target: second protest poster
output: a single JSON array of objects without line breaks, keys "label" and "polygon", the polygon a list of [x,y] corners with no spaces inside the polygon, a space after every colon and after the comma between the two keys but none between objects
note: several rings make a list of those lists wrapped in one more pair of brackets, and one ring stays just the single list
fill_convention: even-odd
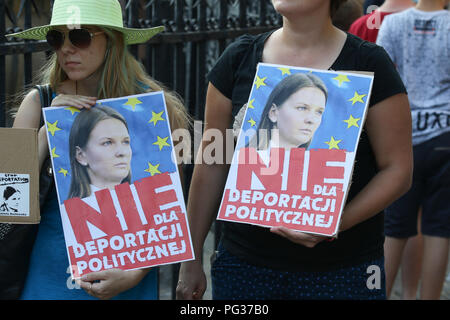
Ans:
[{"label": "second protest poster", "polygon": [[282,226],[299,231],[329,236],[337,235],[340,220],[350,184],[357,147],[367,112],[373,80],[373,76],[354,73],[318,70],[279,65],[259,63],[238,138],[217,219],[234,222],[252,224],[265,227]]},{"label": "second protest poster", "polygon": [[190,260],[194,258],[184,199],[175,156],[164,96],[162,92],[144,94],[98,101],[90,110],[67,107],[44,108],[44,113],[67,251],[73,277],[78,278],[88,273],[115,268],[129,270]]}]

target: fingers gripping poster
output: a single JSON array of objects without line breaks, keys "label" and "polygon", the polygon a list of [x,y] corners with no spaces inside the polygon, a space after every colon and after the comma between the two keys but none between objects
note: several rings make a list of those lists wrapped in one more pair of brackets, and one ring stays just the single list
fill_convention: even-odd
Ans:
[{"label": "fingers gripping poster", "polygon": [[282,226],[299,231],[329,236],[336,236],[351,179],[357,146],[367,112],[373,77],[360,74],[318,70],[260,63],[257,68],[255,79],[245,111],[242,120],[238,119],[242,124],[217,219],[234,222],[252,224],[267,227]]},{"label": "fingers gripping poster", "polygon": [[157,92],[120,98],[101,100],[92,109],[82,109],[58,107],[45,108],[44,112],[51,155],[67,251],[73,277],[78,278],[88,273],[115,268],[128,270],[184,261],[194,259],[182,189],[175,157],[163,92]]}]

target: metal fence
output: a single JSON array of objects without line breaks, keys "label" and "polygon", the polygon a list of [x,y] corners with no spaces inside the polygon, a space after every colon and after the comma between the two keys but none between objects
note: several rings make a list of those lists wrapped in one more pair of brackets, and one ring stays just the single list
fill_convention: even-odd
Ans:
[{"label": "metal fence", "polygon": [[[197,120],[203,120],[203,113],[207,83],[206,76],[220,54],[231,41],[242,34],[256,34],[270,30],[281,25],[281,18],[274,10],[270,0],[142,0],[120,0],[124,14],[124,23],[129,27],[138,28],[165,25],[166,31],[154,37],[147,44],[130,46],[130,50],[143,64],[150,75],[181,95],[190,114]],[[25,88],[33,82],[33,74],[40,65],[33,65],[33,56],[45,52],[48,57],[49,48],[45,41],[24,41],[16,39],[7,39],[4,35],[44,23],[36,23],[35,20],[49,22],[53,0],[0,0],[0,127],[10,126],[12,122],[9,110],[15,106],[8,102],[10,95]],[[192,169],[189,165],[185,167],[185,190],[188,191]],[[173,265],[172,298],[177,279],[179,265]],[[15,86],[7,86],[13,79],[21,82]],[[23,66],[23,71],[19,72],[15,64]],[[14,59],[12,63],[7,65],[7,58],[11,59],[11,55]]]}]

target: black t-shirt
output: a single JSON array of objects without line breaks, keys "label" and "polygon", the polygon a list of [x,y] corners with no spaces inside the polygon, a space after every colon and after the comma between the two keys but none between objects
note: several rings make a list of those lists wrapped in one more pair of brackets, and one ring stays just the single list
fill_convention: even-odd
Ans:
[{"label": "black t-shirt", "polygon": [[[384,214],[381,212],[371,218],[338,235],[338,239],[331,242],[322,242],[311,249],[297,244],[270,232],[268,228],[239,223],[223,222],[223,234],[222,238],[225,248],[242,259],[254,264],[285,270],[300,271],[326,271],[378,258],[383,255],[384,229]],[[218,90],[232,101],[234,117],[247,101],[250,93],[258,62],[261,62],[265,40],[270,36],[271,31],[257,36],[245,35],[235,40],[224,52],[208,75],[208,79]],[[397,93],[407,93],[394,65],[383,48],[372,43],[364,41],[353,35],[347,33],[347,39],[341,52],[330,69],[337,70],[369,71],[374,73],[374,80],[369,107]],[[373,152],[366,132],[363,130],[358,147],[352,181],[347,200],[349,201],[368,183],[377,172],[377,168]]]}]

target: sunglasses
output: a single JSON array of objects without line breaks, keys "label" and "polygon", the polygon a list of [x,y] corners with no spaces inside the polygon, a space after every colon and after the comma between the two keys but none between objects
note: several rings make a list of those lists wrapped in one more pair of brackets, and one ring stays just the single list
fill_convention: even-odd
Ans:
[{"label": "sunglasses", "polygon": [[[91,43],[92,38],[97,35],[104,33],[103,31],[92,33],[89,30],[81,28],[82,29],[73,29],[68,32],[68,37],[72,45],[80,49],[85,49],[89,47]],[[65,33],[57,30],[49,30],[46,35],[47,43],[51,46],[54,51],[59,50],[63,46],[65,39]]]}]

